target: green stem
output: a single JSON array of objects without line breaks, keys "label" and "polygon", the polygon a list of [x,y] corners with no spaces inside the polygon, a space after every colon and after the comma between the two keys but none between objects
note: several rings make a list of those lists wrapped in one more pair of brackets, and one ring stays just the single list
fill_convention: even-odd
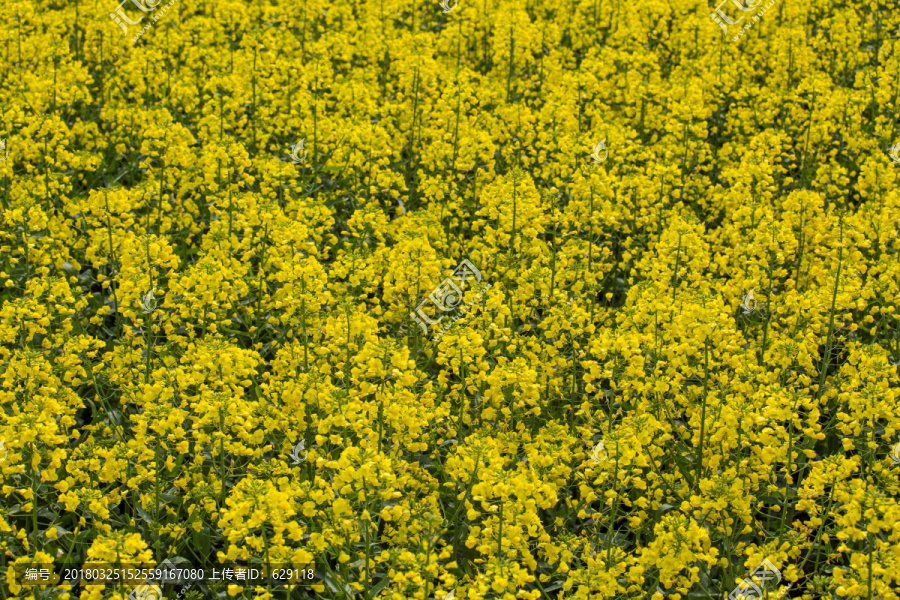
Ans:
[{"label": "green stem", "polygon": [[225,493],[226,489],[225,480],[225,465],[224,442],[225,435],[224,432],[224,422],[225,416],[223,410],[220,414],[219,430],[220,434],[220,446],[219,450],[220,454],[220,466],[219,470],[220,488],[220,493],[219,506],[220,510],[224,510]]},{"label": "green stem", "polygon": [[676,258],[675,269],[673,273],[672,280],[672,300],[674,303],[678,281],[678,272],[680,268],[681,254],[681,243],[682,235],[679,231],[679,236],[678,247],[676,253]]},{"label": "green stem", "polygon": [[499,513],[498,538],[497,536],[498,550],[497,554],[498,560],[502,562],[502,547],[503,525],[503,509],[505,503],[501,496],[500,506],[499,509]]},{"label": "green stem", "polygon": [[[609,564],[611,559],[612,539],[612,535],[615,522],[617,515],[618,503],[618,496],[614,497],[610,517],[610,521],[607,536],[607,564]],[[618,442],[616,442],[616,461],[613,480],[613,491],[616,492],[617,488],[617,479],[619,464]]]},{"label": "green stem", "polygon": [[705,419],[707,406],[708,390],[709,368],[709,339],[707,338],[704,343],[704,368],[703,395],[701,411],[700,437],[697,455],[697,474],[695,482],[698,486],[703,474],[703,462],[705,431]]},{"label": "green stem", "polygon": [[113,245],[112,226],[111,228],[110,212],[107,192],[104,192],[105,204],[106,202],[107,219],[106,226],[107,224],[108,239],[110,247],[110,259],[109,270],[111,274],[110,277],[110,284],[113,300],[115,315],[115,320],[116,325],[118,329],[119,315],[116,291],[115,288],[115,278],[112,274],[113,266],[116,260]]},{"label": "green stem", "polygon": [[511,94],[511,84],[514,68],[514,29],[511,24],[510,30],[508,66],[507,86],[506,101],[508,103],[510,102]]},{"label": "green stem", "polygon": [[795,406],[792,406],[788,419],[788,425],[789,441],[787,459],[787,465],[785,475],[785,496],[784,505],[782,508],[782,515],[780,531],[785,532],[785,522],[787,514],[787,510],[788,500],[787,491],[790,484],[790,478],[792,470],[793,433],[793,418],[795,410]]},{"label": "green stem", "polygon": [[820,368],[820,374],[818,387],[816,397],[816,401],[820,398],[822,394],[829,364],[830,364],[834,329],[836,300],[839,288],[840,278],[842,268],[843,236],[843,224],[842,219],[839,224],[840,232],[839,260],[832,297],[830,313],[830,319],[825,352]]}]

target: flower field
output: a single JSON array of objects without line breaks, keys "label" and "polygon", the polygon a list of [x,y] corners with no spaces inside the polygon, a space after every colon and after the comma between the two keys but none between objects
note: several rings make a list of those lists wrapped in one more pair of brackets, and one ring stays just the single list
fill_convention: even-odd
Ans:
[{"label": "flower field", "polygon": [[[270,1],[11,0],[0,7],[0,408],[0,599],[321,598],[340,600],[617,599],[652,600],[899,599],[900,582],[900,9],[894,0],[729,0],[715,8],[701,0],[486,0]],[[235,580],[155,585],[153,580],[38,584],[22,575],[25,565],[156,564],[306,566],[315,577],[286,585]]]}]

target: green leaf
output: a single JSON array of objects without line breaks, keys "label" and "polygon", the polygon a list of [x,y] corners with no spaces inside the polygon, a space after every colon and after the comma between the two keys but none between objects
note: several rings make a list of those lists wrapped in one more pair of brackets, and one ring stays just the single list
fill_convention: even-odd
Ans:
[{"label": "green leaf", "polygon": [[369,598],[374,598],[392,581],[385,573],[383,577],[375,586],[373,586],[370,590]]},{"label": "green leaf", "polygon": [[140,505],[136,503],[134,508],[137,513],[141,518],[143,520],[148,524],[152,525],[153,519],[149,515]]}]

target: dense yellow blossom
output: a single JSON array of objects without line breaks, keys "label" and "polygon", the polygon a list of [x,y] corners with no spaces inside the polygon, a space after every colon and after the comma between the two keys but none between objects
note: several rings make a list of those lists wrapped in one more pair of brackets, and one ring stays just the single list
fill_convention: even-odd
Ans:
[{"label": "dense yellow blossom", "polygon": [[720,599],[760,583],[760,569],[778,570],[759,591],[773,597],[900,600],[900,12],[896,0],[727,0],[715,7],[699,0],[277,1],[74,3],[14,0],[0,7],[0,498],[0,597],[125,600],[135,584],[31,586],[20,571],[31,564],[77,567],[85,563],[294,566],[314,568],[315,579],[286,587],[247,581],[203,581],[180,589],[185,598],[467,599]]}]

